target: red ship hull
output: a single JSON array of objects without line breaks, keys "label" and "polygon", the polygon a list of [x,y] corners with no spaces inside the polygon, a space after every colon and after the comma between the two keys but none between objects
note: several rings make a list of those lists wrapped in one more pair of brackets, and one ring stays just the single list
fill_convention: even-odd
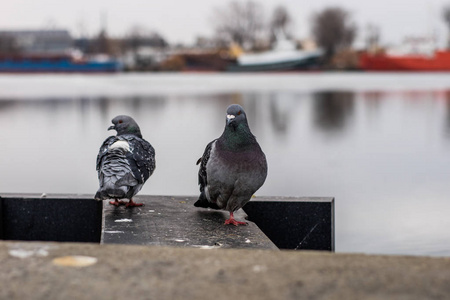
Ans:
[{"label": "red ship hull", "polygon": [[450,51],[436,51],[433,56],[418,55],[396,56],[392,56],[384,54],[371,55],[367,53],[360,54],[360,65],[361,69],[371,71],[450,71]]}]

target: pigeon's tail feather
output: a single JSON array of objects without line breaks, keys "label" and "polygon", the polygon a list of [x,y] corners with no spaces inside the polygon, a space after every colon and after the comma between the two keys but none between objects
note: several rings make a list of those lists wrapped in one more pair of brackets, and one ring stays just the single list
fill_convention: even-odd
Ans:
[{"label": "pigeon's tail feather", "polygon": [[109,188],[111,189],[107,189],[106,192],[110,198],[117,199],[127,198],[126,197],[126,191],[120,188]]},{"label": "pigeon's tail feather", "polygon": [[101,191],[97,191],[94,197],[95,200],[104,200],[102,196],[102,195]]},{"label": "pigeon's tail feather", "polygon": [[194,203],[194,206],[197,207],[209,208],[216,209],[220,209],[216,203],[209,202],[206,197],[204,193],[205,192],[201,192],[201,193],[198,200]]},{"label": "pigeon's tail feather", "polygon": [[129,189],[130,188],[126,186],[122,186],[118,187],[110,184],[106,184],[106,185],[100,188],[97,192],[95,196],[96,201],[97,200],[116,199],[118,199],[127,198],[127,194]]}]

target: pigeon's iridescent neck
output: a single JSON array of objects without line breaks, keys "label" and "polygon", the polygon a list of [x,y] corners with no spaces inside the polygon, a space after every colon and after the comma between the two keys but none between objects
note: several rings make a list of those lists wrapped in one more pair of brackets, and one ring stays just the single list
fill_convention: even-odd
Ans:
[{"label": "pigeon's iridescent neck", "polygon": [[142,138],[142,135],[139,128],[133,127],[128,127],[126,131],[122,132],[118,132],[117,135],[117,136],[124,135],[134,135],[140,138]]},{"label": "pigeon's iridescent neck", "polygon": [[229,150],[233,150],[237,151],[248,147],[257,143],[256,139],[250,130],[247,124],[241,123],[236,127],[226,126],[224,131],[222,135],[223,142],[223,146]]}]

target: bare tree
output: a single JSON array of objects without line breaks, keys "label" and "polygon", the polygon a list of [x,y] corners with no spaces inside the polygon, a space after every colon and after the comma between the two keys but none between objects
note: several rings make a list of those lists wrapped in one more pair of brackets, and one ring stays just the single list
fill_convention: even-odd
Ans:
[{"label": "bare tree", "polygon": [[329,59],[339,50],[351,46],[352,43],[356,35],[356,26],[351,22],[349,13],[344,9],[337,7],[329,7],[314,15],[313,18],[313,25],[312,32],[319,46],[321,46],[325,51],[326,58]]},{"label": "bare tree", "polygon": [[366,47],[369,52],[373,52],[377,51],[379,46],[380,40],[380,29],[377,25],[370,23],[368,25],[367,23],[366,34]]},{"label": "bare tree", "polygon": [[94,52],[97,53],[107,54],[111,54],[111,41],[107,34],[106,30],[102,29],[95,40],[94,45]]},{"label": "bare tree", "polygon": [[230,2],[224,7],[217,8],[214,13],[212,21],[218,39],[227,42],[234,42],[243,47],[249,49],[253,48],[260,37],[264,28],[264,18],[263,7],[259,3],[251,1],[241,2],[234,1]]},{"label": "bare tree", "polygon": [[444,21],[446,24],[449,31],[449,35],[447,43],[447,47],[450,48],[450,5],[448,6],[446,6],[443,10],[443,17]]},{"label": "bare tree", "polygon": [[125,47],[125,48],[129,49],[135,53],[136,53],[138,49],[142,46],[144,38],[148,35],[148,30],[143,27],[138,25],[134,25],[126,34],[124,39]]},{"label": "bare tree", "polygon": [[136,52],[140,47],[145,46],[153,47],[158,48],[165,48],[168,44],[164,38],[158,33],[154,31],[149,30],[142,26],[138,25],[134,25],[128,32],[124,38],[125,48]]},{"label": "bare tree", "polygon": [[290,28],[289,28],[292,23],[292,19],[286,7],[279,5],[281,6],[277,6],[273,12],[272,17],[270,24],[271,35],[272,34],[274,38],[276,34],[281,32],[282,33],[286,36],[290,36]]}]

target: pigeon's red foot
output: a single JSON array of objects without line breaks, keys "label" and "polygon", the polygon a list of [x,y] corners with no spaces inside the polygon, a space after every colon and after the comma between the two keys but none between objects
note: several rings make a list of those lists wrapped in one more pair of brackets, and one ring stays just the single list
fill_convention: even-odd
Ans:
[{"label": "pigeon's red foot", "polygon": [[226,220],[224,224],[226,225],[231,224],[236,226],[243,225],[249,225],[245,222],[241,222],[234,219],[234,217],[233,212],[230,212],[230,218]]},{"label": "pigeon's red foot", "polygon": [[120,200],[120,201],[116,199],[115,201],[111,201],[108,203],[117,207],[121,205],[125,205],[128,204],[124,201]]},{"label": "pigeon's red foot", "polygon": [[131,198],[127,204],[126,202],[126,206],[127,208],[130,207],[138,207],[143,206],[143,203],[138,203],[134,202]]}]

